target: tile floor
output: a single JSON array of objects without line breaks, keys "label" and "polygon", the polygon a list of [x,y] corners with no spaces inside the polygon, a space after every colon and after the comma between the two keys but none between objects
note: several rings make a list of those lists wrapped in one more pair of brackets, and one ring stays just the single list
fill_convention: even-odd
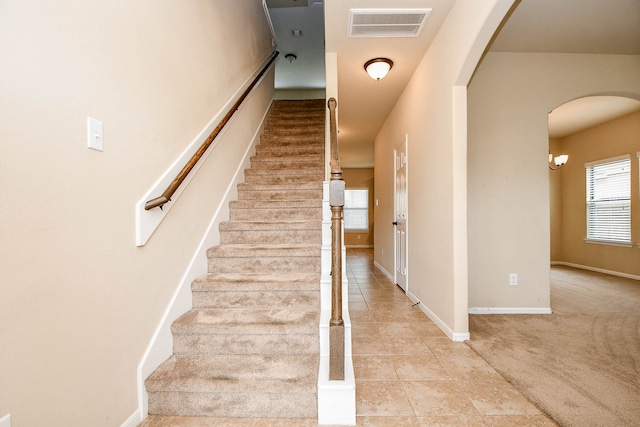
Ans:
[{"label": "tile floor", "polygon": [[[346,264],[349,287],[350,314],[352,323],[353,358],[356,381],[356,413],[358,426],[374,427],[383,426],[388,427],[424,426],[435,427],[552,427],[557,425],[531,404],[465,343],[453,342],[380,270],[373,265],[373,251],[369,249],[348,249]],[[146,427],[212,427],[216,426],[259,427],[309,427],[317,425],[316,420],[288,419],[211,419],[187,417],[149,417],[140,425]]]},{"label": "tile floor", "polygon": [[356,412],[358,426],[552,426],[556,425],[523,397],[489,365],[464,343],[453,342],[380,270],[373,265],[373,251],[369,249],[348,249],[346,262],[353,341],[353,358],[356,381]]}]

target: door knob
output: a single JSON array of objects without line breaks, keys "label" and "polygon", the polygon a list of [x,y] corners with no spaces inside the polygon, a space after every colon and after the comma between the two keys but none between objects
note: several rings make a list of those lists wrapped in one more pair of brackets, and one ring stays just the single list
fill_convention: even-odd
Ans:
[{"label": "door knob", "polygon": [[392,224],[392,225],[397,226],[398,222],[396,221],[395,220]]}]

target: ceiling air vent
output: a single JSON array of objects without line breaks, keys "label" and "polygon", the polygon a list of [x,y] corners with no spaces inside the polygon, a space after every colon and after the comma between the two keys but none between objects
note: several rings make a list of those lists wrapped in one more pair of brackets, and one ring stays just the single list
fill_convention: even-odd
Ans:
[{"label": "ceiling air vent", "polygon": [[350,9],[349,32],[349,37],[415,37],[419,36],[432,9]]}]

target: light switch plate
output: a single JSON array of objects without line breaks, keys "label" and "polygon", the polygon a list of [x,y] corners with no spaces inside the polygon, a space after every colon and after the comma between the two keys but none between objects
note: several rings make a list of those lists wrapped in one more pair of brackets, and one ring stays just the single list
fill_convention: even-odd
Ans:
[{"label": "light switch plate", "polygon": [[101,121],[94,119],[90,117],[87,117],[87,134],[88,148],[93,149],[99,151],[103,151],[103,124]]}]

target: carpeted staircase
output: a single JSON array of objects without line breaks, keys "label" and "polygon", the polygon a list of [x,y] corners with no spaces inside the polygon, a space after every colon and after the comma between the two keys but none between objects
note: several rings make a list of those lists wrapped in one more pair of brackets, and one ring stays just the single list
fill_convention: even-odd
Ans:
[{"label": "carpeted staircase", "polygon": [[277,101],[273,103],[267,123],[249,169],[245,171],[245,183],[238,185],[238,200],[230,203],[230,221],[220,224],[220,245],[207,250],[209,274],[192,283],[193,308],[173,323],[174,354],[146,379],[150,415],[228,418],[317,418],[317,383],[319,352],[318,330],[320,306],[319,298],[322,202],[322,183],[324,175],[324,133],[325,101]]}]

